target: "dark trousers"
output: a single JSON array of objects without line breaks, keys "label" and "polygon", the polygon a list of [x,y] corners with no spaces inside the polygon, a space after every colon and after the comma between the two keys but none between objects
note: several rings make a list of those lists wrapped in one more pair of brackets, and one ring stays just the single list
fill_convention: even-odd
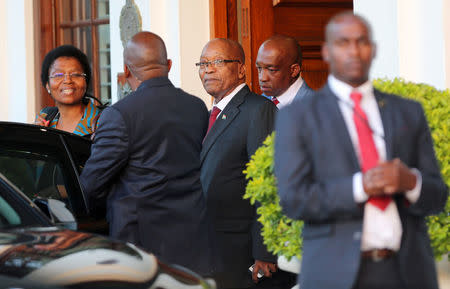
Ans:
[{"label": "dark trousers", "polygon": [[381,288],[386,289],[406,289],[401,279],[397,261],[395,256],[379,261],[373,261],[369,259],[362,258],[358,274],[357,279],[352,289],[377,289]]},{"label": "dark trousers", "polygon": [[297,274],[295,274],[281,270],[278,269],[277,272],[273,273],[271,278],[262,278],[258,283],[254,285],[251,289],[290,289],[297,284]]}]

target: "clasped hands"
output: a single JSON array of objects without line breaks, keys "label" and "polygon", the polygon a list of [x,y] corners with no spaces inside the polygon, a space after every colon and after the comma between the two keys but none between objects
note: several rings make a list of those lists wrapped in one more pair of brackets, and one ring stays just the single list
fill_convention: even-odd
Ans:
[{"label": "clasped hands", "polygon": [[369,197],[373,197],[385,195],[393,195],[397,193],[403,193],[413,189],[416,184],[416,175],[399,159],[397,158],[389,161],[381,162],[375,167],[364,173],[362,178],[364,190]]}]

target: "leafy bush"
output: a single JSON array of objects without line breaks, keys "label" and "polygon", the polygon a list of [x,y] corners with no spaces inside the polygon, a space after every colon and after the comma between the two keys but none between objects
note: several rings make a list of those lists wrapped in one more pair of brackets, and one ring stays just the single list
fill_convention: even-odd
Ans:
[{"label": "leafy bush", "polygon": [[[262,146],[256,151],[244,172],[249,180],[244,198],[249,199],[252,204],[259,201],[260,205],[257,211],[260,217],[258,219],[263,225],[262,235],[269,251],[279,255],[283,255],[289,259],[293,256],[301,257],[302,240],[301,239],[302,221],[295,221],[283,215],[279,202],[276,185],[276,180],[273,172],[274,142],[274,133],[267,138]],[[429,85],[411,83],[397,78],[393,80],[379,79],[373,81],[375,87],[384,92],[396,94],[419,101],[423,106],[432,134],[435,152],[440,165],[442,175],[446,184],[450,187],[450,90],[440,91]],[[431,216],[427,219],[431,243],[436,258],[439,259],[450,251],[450,197],[446,205],[445,211],[437,216]],[[450,262],[450,255],[448,256]]]}]

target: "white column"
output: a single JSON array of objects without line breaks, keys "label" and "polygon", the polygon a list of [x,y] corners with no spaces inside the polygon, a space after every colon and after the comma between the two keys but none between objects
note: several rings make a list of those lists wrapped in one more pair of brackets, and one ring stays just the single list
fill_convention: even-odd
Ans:
[{"label": "white column", "polygon": [[397,9],[396,0],[379,0],[375,1],[371,0],[354,0],[354,12],[364,17],[370,24],[373,30],[373,38],[377,47],[376,56],[372,64],[371,73],[371,78],[377,78],[382,77],[393,78],[399,75],[399,64],[398,62],[399,56],[397,24]]},{"label": "white column", "polygon": [[450,22],[448,15],[450,15],[450,5],[448,0],[435,0],[431,1],[423,0],[354,0],[354,11],[367,19],[372,26],[378,48],[377,56],[372,67],[372,77],[401,77],[409,81],[431,84],[439,89],[450,88]]},{"label": "white column", "polygon": [[209,1],[201,0],[180,0],[180,43],[181,47],[180,51],[181,55],[181,86],[185,91],[201,98],[210,108],[211,104],[211,96],[207,94],[203,87],[198,74],[198,69],[194,64],[199,61],[201,52],[205,44],[209,41],[210,37],[209,12]]},{"label": "white column", "polygon": [[2,90],[0,102],[0,119],[5,120],[19,122],[32,122],[35,116],[36,82],[36,78],[35,63],[34,25],[33,1],[19,0],[5,0],[0,2],[0,36],[2,40],[0,46],[0,63],[2,63],[0,70],[0,86]]},{"label": "white column", "polygon": [[181,74],[180,51],[180,9],[179,0],[150,0],[150,27],[148,30],[159,35],[164,41],[166,46],[168,58],[172,60],[172,67],[169,76],[170,79],[175,86],[180,87],[181,83]]},{"label": "white column", "polygon": [[[117,95],[117,74],[123,72],[123,46],[121,41],[120,30],[120,17],[122,8],[126,4],[126,0],[114,0],[110,2],[110,38],[111,68],[111,79],[112,83],[111,88],[111,93],[112,103],[114,103],[118,100]],[[133,0],[138,8],[141,15],[142,25],[142,30],[150,30],[150,0]]]},{"label": "white column", "polygon": [[117,83],[117,74],[123,71],[123,48],[120,36],[120,15],[122,7],[126,4],[126,0],[115,0],[110,2],[109,8],[110,22],[110,49],[111,77],[111,100],[113,104],[118,100],[117,93],[118,86]]},{"label": "white column", "polygon": [[430,1],[424,0],[398,0],[399,43],[400,69],[400,75],[408,80],[416,82],[423,82],[434,86],[439,89],[445,89],[445,69],[443,19],[443,0],[437,0]]},{"label": "white column", "polygon": [[[0,65],[0,85],[1,89],[0,98],[0,120],[8,120],[9,116],[9,111],[8,111],[10,99],[9,98],[9,88],[8,81],[9,75],[8,58],[8,48],[7,41],[0,41],[0,63],[3,65]],[[4,1],[0,1],[0,39],[7,39],[8,35],[7,7],[8,2]]]},{"label": "white column", "polygon": [[[181,88],[190,93],[200,97],[209,105],[210,103],[210,98],[204,90],[198,76],[198,71],[194,65],[198,60],[203,47],[209,39],[209,1],[203,0],[134,0],[139,9],[142,17],[142,29],[158,34],[165,42],[169,58],[171,59],[173,64],[169,76],[174,85]],[[121,10],[126,1],[124,0],[115,0],[110,3],[111,52],[112,98],[113,102],[117,101],[117,73],[123,72],[123,48],[120,39],[120,28],[119,26]]]},{"label": "white column", "polygon": [[443,5],[442,16],[444,20],[444,36],[445,46],[444,51],[445,63],[444,61],[445,67],[445,86],[448,90],[450,87],[450,16],[450,1],[443,1]]}]

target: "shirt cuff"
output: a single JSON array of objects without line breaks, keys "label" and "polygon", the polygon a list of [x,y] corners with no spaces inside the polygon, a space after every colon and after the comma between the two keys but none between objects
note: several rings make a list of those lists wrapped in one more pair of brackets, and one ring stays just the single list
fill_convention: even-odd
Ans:
[{"label": "shirt cuff", "polygon": [[362,179],[362,172],[358,172],[353,175],[353,194],[355,202],[360,203],[366,202],[368,200],[368,196],[364,191],[364,189]]},{"label": "shirt cuff", "polygon": [[405,196],[410,203],[415,203],[419,199],[422,185],[422,177],[420,171],[415,168],[412,168],[411,170],[416,176],[416,185],[412,190],[408,191],[405,192]]}]

